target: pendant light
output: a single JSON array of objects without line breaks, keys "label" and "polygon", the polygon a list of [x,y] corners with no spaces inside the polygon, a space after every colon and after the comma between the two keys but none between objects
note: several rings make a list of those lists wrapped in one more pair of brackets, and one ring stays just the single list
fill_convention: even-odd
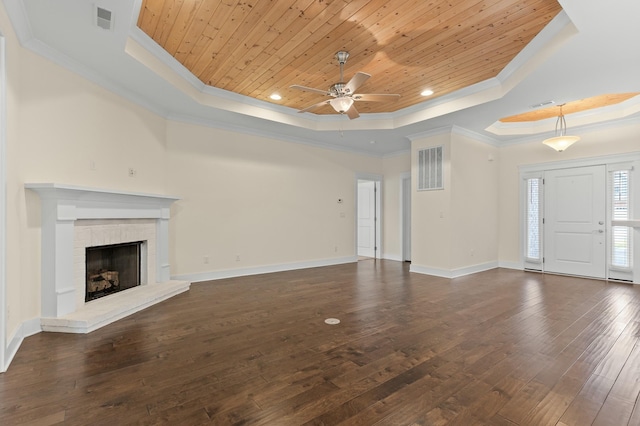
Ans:
[{"label": "pendant light", "polygon": [[555,137],[550,138],[543,141],[543,145],[544,144],[550,147],[559,152],[563,151],[570,147],[571,145],[580,140],[580,136],[572,136],[566,135],[566,130],[567,128],[566,121],[562,112],[562,107],[564,104],[559,106],[560,108],[560,114],[557,119],[555,129]]}]

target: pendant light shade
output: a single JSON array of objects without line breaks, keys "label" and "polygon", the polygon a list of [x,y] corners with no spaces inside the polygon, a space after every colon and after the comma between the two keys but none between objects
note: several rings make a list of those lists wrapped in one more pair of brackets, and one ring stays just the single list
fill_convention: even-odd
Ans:
[{"label": "pendant light shade", "polygon": [[562,112],[562,105],[560,105],[560,114],[556,122],[555,132],[556,136],[545,140],[542,143],[548,146],[559,152],[563,151],[570,147],[571,145],[580,140],[580,136],[574,136],[566,135],[566,121]]},{"label": "pendant light shade", "polygon": [[543,145],[544,144],[554,149],[559,152],[563,151],[569,147],[574,143],[580,140],[580,137],[576,136],[558,136],[556,137],[549,138],[543,141]]},{"label": "pendant light shade", "polygon": [[354,101],[351,97],[341,96],[342,97],[337,97],[330,100],[329,102],[336,112],[343,114],[351,107]]}]

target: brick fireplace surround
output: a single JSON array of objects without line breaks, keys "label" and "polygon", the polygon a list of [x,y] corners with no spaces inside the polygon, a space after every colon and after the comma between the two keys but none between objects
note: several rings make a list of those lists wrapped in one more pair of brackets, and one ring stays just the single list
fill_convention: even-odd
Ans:
[{"label": "brick fireplace surround", "polygon": [[[174,281],[170,279],[168,222],[170,205],[179,198],[169,196],[108,190],[49,183],[25,184],[26,189],[35,191],[41,198],[42,249],[41,254],[41,326],[44,331],[87,333],[189,289],[190,283],[186,281]],[[89,302],[84,302],[86,277],[85,254],[87,247],[123,243],[143,240],[141,264],[141,285]]]}]

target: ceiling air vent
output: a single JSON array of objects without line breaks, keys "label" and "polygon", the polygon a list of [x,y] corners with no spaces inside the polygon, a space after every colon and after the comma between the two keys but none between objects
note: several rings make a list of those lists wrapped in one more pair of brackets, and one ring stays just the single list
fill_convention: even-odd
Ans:
[{"label": "ceiling air vent", "polygon": [[112,30],[113,26],[112,16],[112,12],[106,9],[100,7],[96,7],[96,25],[101,28],[108,30]]},{"label": "ceiling air vent", "polygon": [[553,100],[550,100],[546,101],[533,105],[530,106],[531,109],[535,109],[548,106],[555,104],[555,101]]}]

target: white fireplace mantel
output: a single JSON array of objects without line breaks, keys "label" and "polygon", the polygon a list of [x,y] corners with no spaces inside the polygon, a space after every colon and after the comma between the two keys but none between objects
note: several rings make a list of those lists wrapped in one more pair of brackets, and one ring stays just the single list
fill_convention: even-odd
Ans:
[{"label": "white fireplace mantel", "polygon": [[155,262],[155,283],[165,283],[170,281],[169,247],[169,229],[170,205],[180,198],[170,196],[110,190],[51,183],[27,183],[25,188],[36,192],[41,199],[42,251],[42,280],[41,314],[43,318],[63,318],[89,306],[99,305],[100,299],[78,306],[77,290],[74,285],[74,236],[76,221],[85,219],[108,220],[152,219],[156,220]]}]

